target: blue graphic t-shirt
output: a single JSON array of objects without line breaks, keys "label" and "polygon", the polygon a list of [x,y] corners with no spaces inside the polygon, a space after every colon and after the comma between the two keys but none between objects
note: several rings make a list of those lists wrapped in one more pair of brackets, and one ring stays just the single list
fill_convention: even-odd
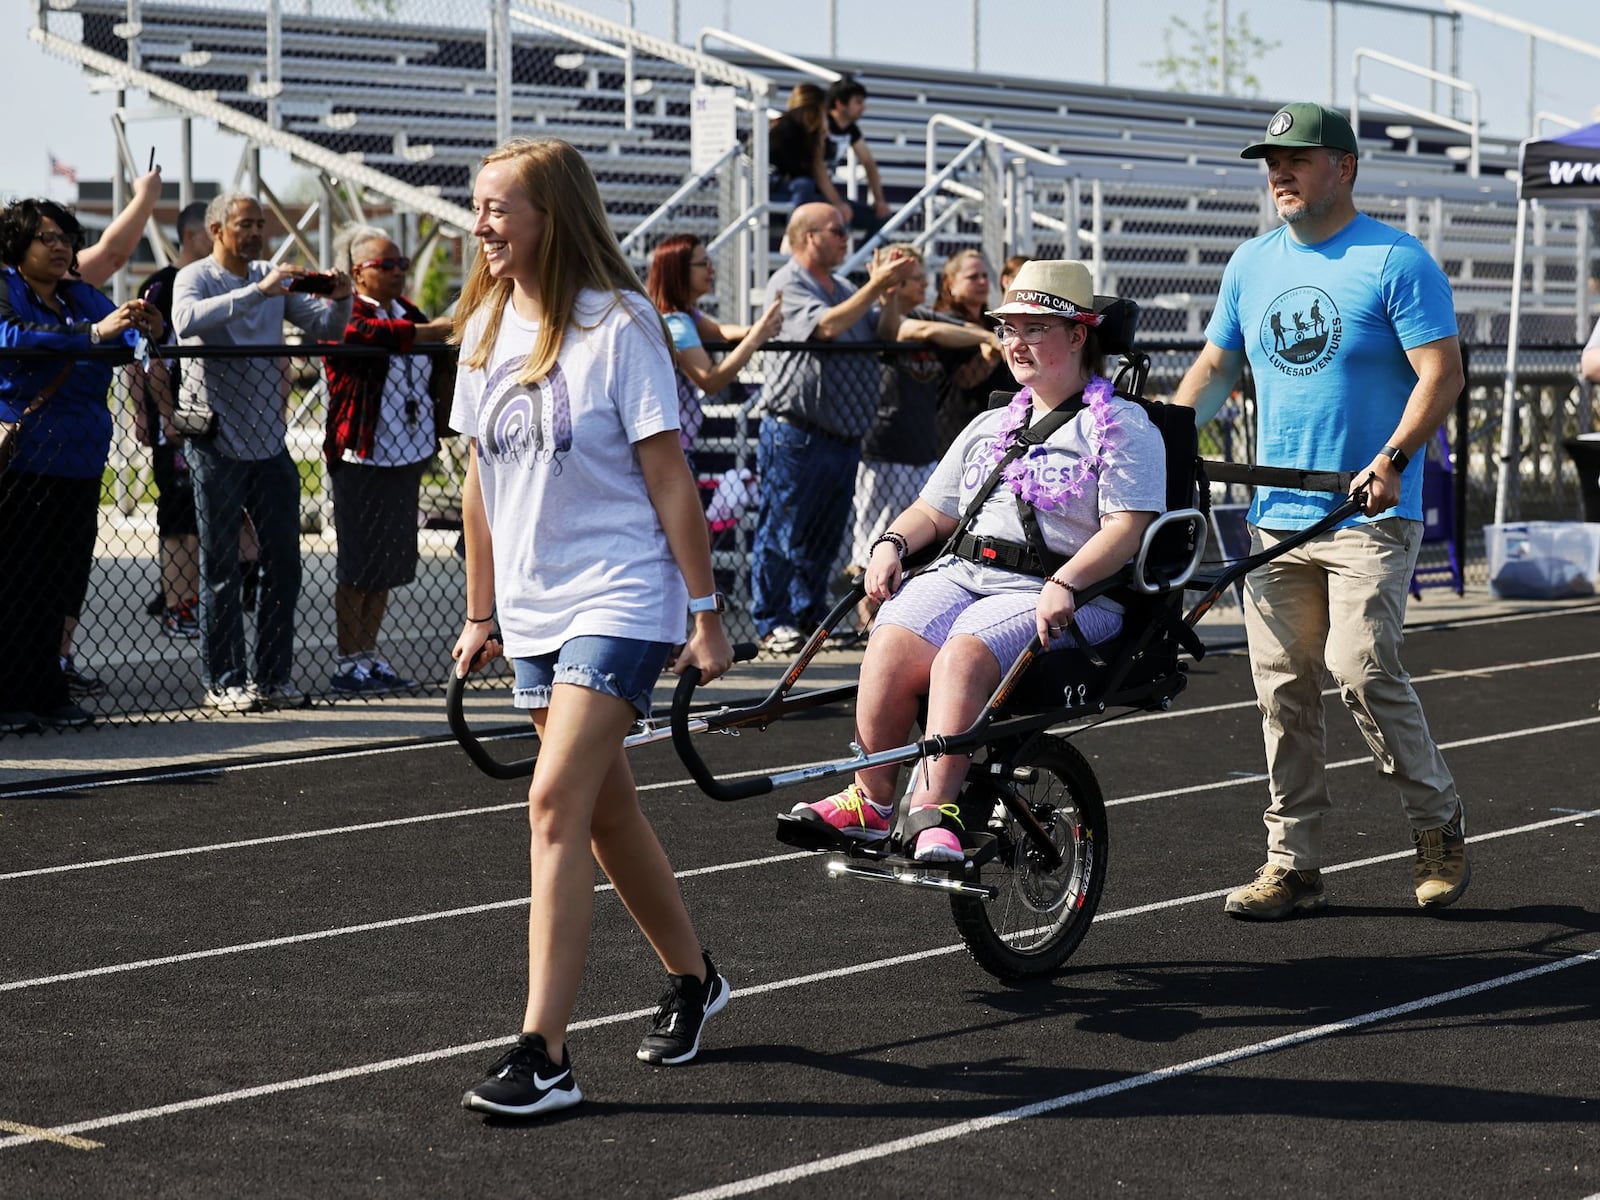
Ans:
[{"label": "blue graphic t-shirt", "polygon": [[[1452,293],[1446,276],[1416,238],[1360,214],[1335,236],[1315,245],[1300,245],[1285,226],[1243,244],[1230,260],[1206,337],[1221,349],[1246,351],[1257,387],[1257,460],[1264,465],[1327,471],[1364,469],[1393,433],[1417,380],[1405,351],[1457,333]],[[1250,522],[1270,529],[1291,530],[1310,526],[1339,503],[1340,497],[1290,489],[1259,487],[1249,514]],[[1392,516],[1421,520],[1422,460],[1420,453],[1403,474],[1401,503],[1376,518],[1356,517],[1350,523]]]},{"label": "blue graphic t-shirt", "polygon": [[[671,360],[655,309],[638,293],[581,292],[556,366],[533,386],[518,380],[539,330],[506,306],[487,370],[459,370],[450,425],[475,439],[479,480],[493,540],[496,598],[506,653],[513,657],[550,653],[576,635],[602,635],[652,641],[682,641],[686,626],[687,590],[644,482],[634,443],[677,426],[677,398]],[[481,338],[485,322],[476,319],[465,332],[464,350]]]}]

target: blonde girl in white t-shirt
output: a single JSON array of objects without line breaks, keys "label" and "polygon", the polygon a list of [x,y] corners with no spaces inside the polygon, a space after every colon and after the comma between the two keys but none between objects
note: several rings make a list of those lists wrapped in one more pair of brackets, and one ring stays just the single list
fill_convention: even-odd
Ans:
[{"label": "blonde girl in white t-shirt", "polygon": [[670,975],[670,983],[637,1057],[662,1066],[686,1062],[697,1053],[703,1021],[725,1004],[731,991],[699,944],[669,862],[643,814],[622,742],[634,719],[650,712],[650,690],[675,643],[684,641],[686,606],[694,621],[676,663],[714,679],[728,668],[733,654],[721,621],[704,516],[677,435],[676,389],[666,335],[609,229],[594,177],[578,151],[561,140],[510,141],[486,157],[473,185],[474,234],[481,242],[455,317],[462,354],[451,424],[472,439],[462,503],[467,561],[467,617],[452,653],[462,676],[504,653],[514,662],[516,704],[530,709],[541,745],[529,793],[531,852],[528,994],[520,1039],[462,1099],[470,1110],[525,1117],[569,1107],[581,1100],[565,1043],[585,960],[594,904],[592,852]]}]

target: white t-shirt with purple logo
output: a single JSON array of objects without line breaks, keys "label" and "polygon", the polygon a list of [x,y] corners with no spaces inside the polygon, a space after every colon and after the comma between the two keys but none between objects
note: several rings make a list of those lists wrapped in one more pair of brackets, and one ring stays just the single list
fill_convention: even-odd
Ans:
[{"label": "white t-shirt with purple logo", "polygon": [[[540,328],[518,317],[508,302],[487,370],[459,370],[450,424],[475,441],[478,474],[493,541],[497,606],[507,656],[524,657],[552,652],[574,636],[598,635],[677,643],[684,640],[688,592],[647,491],[633,443],[678,426],[676,381],[659,318],[643,295],[586,290],[580,293],[557,363],[545,378],[530,387],[517,381]],[[466,330],[463,350],[473,347],[487,323],[479,317]]]}]

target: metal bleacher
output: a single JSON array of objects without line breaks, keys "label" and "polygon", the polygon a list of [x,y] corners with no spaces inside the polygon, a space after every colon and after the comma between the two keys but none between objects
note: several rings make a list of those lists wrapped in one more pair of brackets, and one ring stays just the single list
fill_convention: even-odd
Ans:
[{"label": "metal bleacher", "polygon": [[[395,13],[430,12],[434,20],[397,19],[380,5],[347,1],[340,11],[280,12],[275,32],[265,16],[266,0],[197,0],[182,4],[116,0],[51,0],[38,11],[51,34],[130,66],[382,176],[464,208],[473,167],[507,127],[515,134],[559,136],[579,146],[595,171],[619,236],[628,234],[680,187],[688,176],[691,97],[697,71],[667,51],[634,54],[627,68],[602,37],[553,27],[548,0],[511,0],[510,86],[502,90],[484,8],[412,3]],[[1262,129],[1277,102],[889,64],[820,61],[816,69],[854,73],[871,91],[863,128],[893,201],[904,203],[929,181],[930,137],[936,154],[956,151],[965,135],[929,127],[935,116],[952,117],[1050,156],[1058,166],[1029,165],[1032,204],[1043,217],[1016,249],[1097,259],[1100,288],[1141,299],[1152,331],[1198,335],[1228,256],[1239,241],[1272,225],[1258,165],[1238,159],[1238,148]],[[1409,134],[1392,137],[1381,113],[1363,113],[1360,203],[1373,215],[1416,233],[1446,266],[1464,312],[1489,330],[1507,307],[1516,193],[1504,170],[1515,163],[1515,146],[1484,145],[1482,173],[1470,176],[1458,155],[1461,134],[1408,118]],[[1534,291],[1523,300],[1534,337],[1546,310],[1567,323],[1579,277],[1572,263],[1573,219],[1554,212],[1531,247]],[[671,215],[670,230],[714,235],[738,214],[728,198],[696,194]],[[771,82],[765,103],[779,107],[789,87],[816,74],[738,50],[719,57]],[[965,243],[982,244],[982,210],[973,204],[929,243],[934,259]],[[970,195],[986,182],[976,168],[956,182]],[[583,28],[605,30],[597,17]]]}]

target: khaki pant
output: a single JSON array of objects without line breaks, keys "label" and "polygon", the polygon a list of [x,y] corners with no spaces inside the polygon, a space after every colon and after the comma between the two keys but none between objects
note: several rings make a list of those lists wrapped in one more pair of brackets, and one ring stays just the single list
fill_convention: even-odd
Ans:
[{"label": "khaki pant", "polygon": [[[1408,821],[1415,831],[1449,824],[1458,809],[1454,782],[1429,732],[1423,711],[1399,657],[1407,592],[1421,544],[1421,523],[1392,518],[1327,533],[1251,572],[1246,581],[1245,624],[1264,737],[1271,801],[1265,815],[1269,863],[1307,871],[1322,866],[1322,819],[1331,807],[1325,774],[1326,750],[1322,689],[1325,670],[1331,674],[1381,773],[1397,785]],[[1275,545],[1288,534],[1252,527],[1252,552]]]}]

